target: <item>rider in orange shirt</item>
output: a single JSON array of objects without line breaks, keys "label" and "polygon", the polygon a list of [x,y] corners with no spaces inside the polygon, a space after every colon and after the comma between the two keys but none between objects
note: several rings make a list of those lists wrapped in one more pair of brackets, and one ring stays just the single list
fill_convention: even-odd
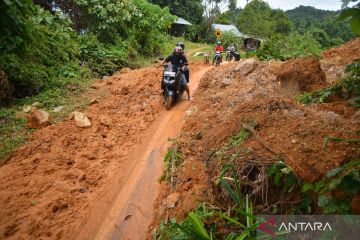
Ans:
[{"label": "rider in orange shirt", "polygon": [[[217,44],[214,49],[215,54],[216,52],[220,52],[221,54],[220,53],[221,59],[220,57],[222,63],[222,54],[224,50],[223,46],[221,45],[221,41],[217,41]],[[213,60],[212,64],[214,65],[215,59],[214,57]]]}]

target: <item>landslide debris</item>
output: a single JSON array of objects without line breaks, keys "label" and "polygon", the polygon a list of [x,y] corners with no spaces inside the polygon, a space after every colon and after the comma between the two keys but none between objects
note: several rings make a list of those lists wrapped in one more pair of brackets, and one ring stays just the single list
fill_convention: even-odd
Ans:
[{"label": "landslide debris", "polygon": [[308,57],[310,58],[291,59],[282,64],[280,71],[277,74],[277,79],[280,83],[280,86],[283,93],[292,95],[297,94],[301,92],[307,92],[319,89],[326,86],[326,77],[324,73],[321,68],[319,60],[315,57]]},{"label": "landslide debris", "polygon": [[320,61],[321,67],[324,72],[326,76],[327,82],[332,83],[338,79],[345,74],[346,66],[358,59],[360,59],[360,38],[355,38],[357,39],[352,40],[341,46],[325,50],[322,54],[322,58]]},{"label": "landslide debris", "polygon": [[[218,189],[214,180],[220,176],[222,168],[231,160],[238,172],[242,172],[246,176],[260,177],[263,169],[279,160],[283,160],[303,182],[313,182],[322,178],[329,170],[356,158],[360,156],[358,143],[338,142],[327,142],[327,148],[324,147],[325,137],[330,136],[342,139],[359,139],[358,132],[360,128],[360,123],[354,120],[353,116],[357,109],[342,100],[330,103],[305,105],[301,104],[294,99],[294,94],[305,91],[312,91],[331,84],[326,69],[322,67],[325,61],[313,57],[302,59],[296,59],[285,62],[272,61],[268,62],[261,62],[254,60],[242,60],[238,65],[230,64],[215,68],[207,73],[202,79],[198,90],[194,97],[195,100],[186,120],[178,144],[183,149],[184,161],[179,168],[177,178],[177,184],[173,191],[180,195],[177,205],[173,209],[164,208],[161,204],[161,199],[165,199],[172,193],[167,185],[163,184],[163,191],[157,203],[157,215],[154,221],[153,227],[157,226],[160,221],[173,218],[182,219],[201,202],[216,206],[222,203],[224,196]],[[218,157],[217,153],[249,123],[253,123],[256,137],[252,134],[244,141],[234,158],[226,158]],[[332,65],[337,69],[343,69],[355,59],[360,46],[360,38],[339,48],[346,49],[346,54],[332,50],[331,58],[340,59]],[[268,204],[275,200],[282,202],[287,196],[279,196],[277,192],[260,192],[265,197],[256,200],[252,199],[254,205],[258,204],[261,211],[270,209]],[[295,199],[286,199],[291,201]]]}]

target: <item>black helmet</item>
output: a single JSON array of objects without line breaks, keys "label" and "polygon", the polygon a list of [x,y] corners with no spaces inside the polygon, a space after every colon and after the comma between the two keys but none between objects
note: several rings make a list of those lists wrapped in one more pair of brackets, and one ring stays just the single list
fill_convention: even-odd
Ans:
[{"label": "black helmet", "polygon": [[183,42],[179,42],[175,45],[181,47],[184,51],[185,48],[185,44]]}]

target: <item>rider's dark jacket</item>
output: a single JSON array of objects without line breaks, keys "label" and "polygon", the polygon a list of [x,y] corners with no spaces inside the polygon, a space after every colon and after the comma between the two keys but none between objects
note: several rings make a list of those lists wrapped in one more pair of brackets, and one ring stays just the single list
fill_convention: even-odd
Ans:
[{"label": "rider's dark jacket", "polygon": [[172,55],[168,56],[165,60],[165,62],[170,62],[170,63],[179,67],[184,66],[182,65],[187,65],[188,63],[188,62],[187,58],[183,55],[178,56],[174,55]]}]

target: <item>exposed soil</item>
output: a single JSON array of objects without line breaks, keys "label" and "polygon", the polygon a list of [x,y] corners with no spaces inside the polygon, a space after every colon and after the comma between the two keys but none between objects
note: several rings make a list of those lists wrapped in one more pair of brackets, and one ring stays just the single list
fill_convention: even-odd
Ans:
[{"label": "exposed soil", "polygon": [[[93,238],[120,191],[129,181],[130,174],[138,165],[135,151],[144,151],[144,142],[152,138],[155,130],[164,127],[157,123],[163,118],[170,120],[171,112],[166,112],[161,104],[160,89],[160,80],[163,69],[152,66],[138,70],[124,70],[113,76],[93,84],[92,88],[99,89],[99,93],[107,89],[109,95],[103,99],[98,99],[99,103],[91,105],[83,112],[91,119],[92,127],[87,129],[77,128],[73,120],[68,120],[61,123],[43,128],[35,132],[29,139],[29,143],[15,151],[5,165],[1,167],[0,176],[0,201],[1,205],[0,214],[0,238],[17,239],[83,239]],[[196,74],[201,68],[201,63],[192,63],[191,67],[195,82]],[[85,233],[81,229],[88,229]]]},{"label": "exposed soil", "polygon": [[321,68],[319,61],[316,57],[311,57],[303,59],[292,59],[285,62],[278,73],[277,78],[280,83],[281,87],[284,91],[284,93],[288,93],[293,94],[301,92],[307,92],[323,88],[326,84],[326,78],[324,73]]},{"label": "exposed soil", "polygon": [[[256,123],[255,131],[271,148],[273,152],[269,151],[252,135],[245,141],[240,150],[241,155],[234,160],[235,165],[242,166],[249,164],[271,164],[280,159],[293,169],[295,173],[301,180],[312,182],[318,180],[325,175],[327,171],[360,156],[359,144],[341,143],[328,142],[327,148],[324,147],[324,140],[326,136],[348,139],[359,139],[360,122],[352,118],[357,109],[343,100],[338,100],[330,103],[306,105],[299,104],[293,98],[293,94],[299,91],[311,91],[330,84],[326,79],[326,73],[320,67],[319,61],[315,58],[289,60],[285,63],[272,61],[256,63],[256,67],[250,74],[243,76],[239,68],[232,64],[211,70],[201,81],[190,116],[186,119],[179,141],[185,156],[185,160],[178,170],[177,185],[173,192],[179,195],[179,201],[175,207],[171,208],[164,205],[164,200],[172,193],[166,183],[162,187],[162,191],[156,204],[157,213],[149,233],[162,221],[173,218],[182,219],[201,202],[219,206],[217,201],[221,200],[214,180],[219,176],[222,168],[230,159],[215,158],[213,154],[227,143],[230,137],[235,135],[249,122]],[[360,56],[357,52],[360,46],[360,38],[339,48],[348,49],[337,56],[335,51],[330,57],[348,60],[340,60],[335,63],[334,68],[343,68],[355,59]],[[296,91],[292,92],[280,82],[295,81],[298,85]],[[280,196],[275,196],[278,201],[282,201]],[[243,62],[238,65],[245,66]],[[260,204],[266,205],[264,201]]]}]

